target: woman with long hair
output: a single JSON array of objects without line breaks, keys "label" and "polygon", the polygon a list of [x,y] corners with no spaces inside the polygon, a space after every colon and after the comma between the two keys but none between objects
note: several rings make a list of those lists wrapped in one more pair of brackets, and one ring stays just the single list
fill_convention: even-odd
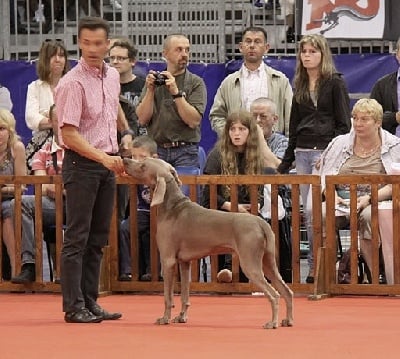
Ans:
[{"label": "woman with long hair", "polygon": [[39,57],[37,63],[37,71],[38,79],[32,82],[28,85],[25,117],[27,126],[33,131],[38,131],[51,129],[52,125],[49,119],[49,112],[50,108],[54,103],[53,92],[61,77],[67,72],[69,68],[67,56],[67,51],[62,41],[56,40],[45,40],[42,44],[39,53]]},{"label": "woman with long hair", "polygon": [[[5,109],[0,109],[0,176],[10,176],[14,175],[19,176],[26,175],[25,154],[25,148],[16,132],[16,122],[14,117],[11,112]],[[1,204],[2,232],[2,236],[10,259],[11,269],[11,276],[15,275],[15,252],[14,225],[10,203],[14,196],[14,184],[1,184],[1,196],[2,200]]]},{"label": "woman with long hair", "polygon": [[[218,142],[208,155],[204,171],[204,174],[213,175],[259,175],[264,173],[266,162],[265,157],[263,153],[271,154],[266,142],[263,137],[261,128],[257,125],[256,121],[249,112],[243,110],[230,114],[227,118],[223,132]],[[217,209],[227,211],[233,211],[231,202],[229,185],[217,185]],[[229,282],[232,280],[231,263],[231,255],[219,256],[219,272],[217,278],[219,282]],[[238,188],[238,212],[248,213],[250,210],[250,194],[248,186],[241,184]],[[203,191],[202,204],[205,207],[210,208],[210,193],[209,186],[205,186]],[[263,186],[260,186],[259,194],[260,202],[262,202]],[[244,275],[241,272],[241,281],[245,281]]]},{"label": "woman with long hair", "polygon": [[[338,135],[348,133],[351,127],[350,102],[347,87],[340,73],[336,70],[327,40],[322,35],[315,34],[303,36],[299,44],[294,82],[294,94],[291,111],[289,130],[289,144],[281,163],[278,167],[278,173],[288,173],[295,160],[296,173],[301,175],[313,173],[313,169],[321,154],[331,140]],[[311,208],[307,208],[307,199],[309,191],[309,185],[302,185],[300,188],[302,203],[306,213],[307,233],[309,245],[309,253],[308,257],[309,273],[306,281],[311,284],[314,280],[313,243],[312,234],[312,219],[310,214]]]}]

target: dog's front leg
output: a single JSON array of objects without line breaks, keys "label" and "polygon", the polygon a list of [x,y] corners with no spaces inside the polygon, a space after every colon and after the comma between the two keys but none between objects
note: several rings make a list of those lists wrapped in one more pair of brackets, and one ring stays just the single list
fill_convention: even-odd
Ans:
[{"label": "dog's front leg", "polygon": [[181,311],[178,316],[174,318],[173,322],[178,323],[187,323],[187,312],[190,305],[189,298],[189,291],[190,283],[189,285],[190,277],[190,262],[180,262],[181,296]]},{"label": "dog's front leg", "polygon": [[162,266],[164,286],[164,304],[165,308],[163,317],[157,319],[156,324],[163,325],[170,323],[171,315],[171,310],[174,306],[173,300],[174,280],[174,273],[176,262],[175,258],[171,259],[162,261]]}]

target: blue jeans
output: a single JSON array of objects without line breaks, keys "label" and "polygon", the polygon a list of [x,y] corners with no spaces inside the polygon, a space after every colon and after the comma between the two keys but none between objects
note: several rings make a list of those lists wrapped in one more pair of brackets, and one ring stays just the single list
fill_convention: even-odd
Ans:
[{"label": "blue jeans", "polygon": [[[313,238],[311,198],[310,185],[300,185],[300,193],[302,201],[303,207],[303,212],[305,216],[307,235],[309,246],[309,250],[307,259],[309,267],[310,275],[313,275],[314,266],[313,253]],[[298,175],[311,174],[314,172],[316,162],[318,161],[323,151],[321,150],[309,150],[305,151],[296,149],[296,153],[295,157],[296,161],[296,172]]]},{"label": "blue jeans", "polygon": [[[35,238],[34,234],[35,228],[34,224],[35,222],[35,195],[23,195],[21,204],[22,210],[22,237],[21,250],[22,264],[29,263],[35,263]],[[56,218],[56,208],[54,199],[44,196],[42,198],[42,220],[43,228],[55,226]],[[15,202],[13,199],[10,205],[14,218]]]},{"label": "blue jeans", "polygon": [[198,149],[198,144],[194,145],[186,145],[184,146],[165,149],[165,148],[159,146],[157,151],[160,158],[169,163],[174,167],[180,166],[195,167],[199,168]]},{"label": "blue jeans", "polygon": [[64,243],[61,254],[61,286],[63,298],[63,312],[75,312],[85,307],[90,308],[95,304],[98,294],[100,267],[103,253],[102,248],[107,244],[114,204],[114,199],[116,188],[114,172],[109,170],[99,163],[88,159],[70,150],[66,150],[63,162],[62,176],[66,193],[66,228],[64,236]]}]

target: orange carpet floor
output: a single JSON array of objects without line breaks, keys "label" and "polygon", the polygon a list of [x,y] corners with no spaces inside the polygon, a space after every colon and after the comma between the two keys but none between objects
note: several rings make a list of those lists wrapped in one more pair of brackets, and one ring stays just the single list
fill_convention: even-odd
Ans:
[{"label": "orange carpet floor", "polygon": [[[117,321],[109,321],[98,324],[68,324],[63,321],[60,294],[10,294],[0,293],[0,359],[25,358],[33,359],[112,358],[160,358],[164,359],[175,358],[205,359],[240,358],[246,359],[265,358],[299,359],[304,358],[367,359],[371,358],[396,359],[400,357],[400,302],[398,297],[342,297],[330,298],[319,301],[311,301],[304,297],[295,297],[295,321],[293,327],[264,330],[261,326],[270,319],[270,307],[265,298],[248,296],[192,296],[188,323],[157,326],[153,321],[163,313],[163,298],[159,295],[115,295],[99,298],[99,303],[110,311],[122,311],[124,317]],[[179,297],[175,297],[175,315],[180,307]],[[281,299],[280,319],[285,311],[284,303]]]}]

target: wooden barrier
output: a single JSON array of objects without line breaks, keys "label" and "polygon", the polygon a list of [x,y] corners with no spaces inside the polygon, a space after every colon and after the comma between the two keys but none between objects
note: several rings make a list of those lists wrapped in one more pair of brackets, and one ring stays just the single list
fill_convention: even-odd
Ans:
[{"label": "wooden barrier", "polygon": [[[258,187],[269,182],[272,186],[272,214],[271,226],[277,238],[279,232],[278,211],[278,185],[290,185],[292,197],[292,265],[293,271],[291,287],[295,292],[314,294],[314,285],[301,282],[300,263],[301,213],[299,184],[307,184],[312,186],[313,197],[314,239],[314,252],[317,257],[318,249],[322,244],[321,225],[321,197],[320,178],[316,176],[301,176],[273,175],[247,176],[243,175],[231,176],[203,176],[181,175],[181,182],[190,186],[190,197],[194,202],[198,197],[198,189],[206,184],[210,186],[210,200],[212,208],[216,208],[217,194],[217,184],[225,184],[230,186],[232,207],[237,209],[238,203],[238,185],[245,184],[250,185],[251,213],[258,214]],[[151,258],[152,282],[139,281],[137,233],[136,221],[130,221],[131,242],[132,274],[133,280],[129,282],[118,281],[118,268],[117,235],[118,223],[115,215],[112,223],[110,239],[111,273],[111,291],[156,292],[162,291],[163,285],[159,278],[159,260],[155,241],[156,227],[155,221],[156,217],[156,209],[151,209]],[[232,283],[218,283],[216,279],[218,268],[217,256],[211,256],[210,260],[211,282],[204,282],[200,280],[200,266],[197,260],[192,262],[191,292],[220,293],[249,293],[258,289],[252,287],[250,283],[239,283],[239,263],[237,258],[234,254],[232,266],[233,278]],[[129,177],[118,178],[118,183],[130,185],[131,202],[130,212],[132,217],[136,218],[136,189],[135,180]],[[279,241],[276,240],[276,255],[279,259]],[[179,282],[177,281],[176,290],[179,291]]]},{"label": "wooden barrier", "polygon": [[[314,287],[310,284],[301,283],[300,266],[300,232],[301,222],[299,194],[299,184],[311,184],[315,194],[320,193],[320,182],[318,176],[181,176],[182,182],[190,186],[190,196],[192,200],[197,200],[201,185],[210,184],[212,208],[216,208],[216,184],[229,184],[232,192],[232,204],[234,208],[238,206],[237,196],[239,183],[249,184],[252,204],[251,210],[254,215],[258,213],[258,186],[268,183],[272,183],[272,215],[271,226],[276,234],[279,230],[277,203],[278,203],[278,185],[287,184],[291,186],[292,200],[292,246],[293,280],[291,285],[294,290],[307,293],[312,293]],[[14,183],[16,188],[15,199],[15,218],[16,272],[20,272],[21,262],[21,198],[25,184],[33,187],[36,194],[35,213],[36,273],[36,281],[26,285],[13,284],[8,281],[0,280],[0,291],[43,291],[60,292],[60,285],[52,282],[43,280],[43,254],[42,234],[41,185],[45,183],[56,183],[56,258],[60,257],[62,243],[63,229],[62,221],[63,213],[62,180],[60,176],[5,176],[0,178],[0,184]],[[151,263],[153,280],[149,282],[142,282],[138,280],[138,267],[137,224],[135,220],[131,221],[131,249],[133,282],[118,282],[118,224],[115,210],[112,222],[109,244],[106,248],[101,273],[100,290],[106,293],[112,291],[155,292],[161,292],[164,284],[159,279],[159,261],[155,239],[156,229],[156,208],[151,210]],[[217,256],[212,256],[211,261],[211,281],[205,283],[200,281],[200,267],[198,261],[194,261],[192,267],[192,281],[191,290],[195,292],[224,293],[230,292],[247,293],[253,291],[249,283],[238,283],[239,264],[237,258],[233,256],[233,275],[234,279],[232,283],[217,283],[216,278],[218,268],[217,263]],[[131,197],[130,208],[131,217],[136,218],[137,210],[136,187],[137,183],[133,178],[127,177],[117,178],[117,184],[129,184]],[[315,238],[316,243],[321,243],[321,222],[319,212],[315,211],[314,216],[316,220],[314,224]],[[56,273],[60,273],[60,261],[56,259]],[[277,257],[279,254],[279,241],[276,241]],[[320,203],[316,201],[314,208],[320,208]],[[318,244],[314,248],[317,253]],[[0,262],[2,256],[0,247]],[[0,265],[0,279],[2,274]]]},{"label": "wooden barrier", "polygon": [[[257,200],[258,186],[271,182],[272,192],[272,215],[271,226],[277,236],[279,228],[277,204],[278,200],[278,186],[283,184],[291,186],[292,210],[291,222],[292,230],[292,279],[291,288],[297,293],[311,294],[312,299],[327,295],[351,294],[356,295],[396,295],[400,294],[399,236],[400,190],[400,177],[385,175],[357,176],[326,176],[326,239],[323,238],[321,188],[320,178],[316,176],[289,176],[285,175],[263,176],[197,176],[187,175],[181,177],[182,182],[190,186],[190,198],[195,202],[201,186],[210,185],[211,207],[216,208],[216,189],[218,184],[230,185],[233,208],[238,206],[237,196],[239,183],[250,185],[251,213],[257,214]],[[372,187],[372,229],[373,235],[372,284],[358,284],[354,275],[350,284],[337,284],[336,279],[336,269],[338,257],[335,224],[334,190],[337,184],[350,184],[351,188],[350,216],[351,250],[351,273],[357,273],[357,231],[356,186],[360,183],[369,183]],[[0,280],[0,291],[11,291],[60,292],[60,284],[43,280],[42,232],[41,185],[45,183],[56,183],[56,257],[59,259],[62,245],[63,228],[62,223],[63,213],[62,181],[60,176],[0,176],[0,184],[15,183],[15,223],[16,269],[18,273],[21,265],[21,198],[25,184],[33,186],[36,194],[35,227],[36,259],[36,281],[26,285],[13,284],[8,281]],[[137,233],[137,224],[135,220],[131,220],[131,251],[133,280],[129,282],[118,281],[118,227],[116,210],[112,220],[109,244],[106,248],[101,273],[100,289],[103,293],[118,292],[139,292],[143,293],[162,292],[163,284],[159,277],[160,271],[158,254],[155,239],[156,229],[156,208],[151,209],[151,256],[152,282],[139,281]],[[393,284],[379,284],[378,243],[379,231],[377,192],[379,184],[393,183],[392,223],[393,241],[392,247],[393,257]],[[316,280],[314,285],[305,283],[301,275],[301,259],[300,246],[302,221],[299,188],[300,184],[310,184],[313,197],[313,204],[314,258],[316,258]],[[201,266],[197,260],[192,263],[191,291],[207,293],[249,293],[255,289],[248,283],[242,283],[238,281],[239,265],[237,258],[233,255],[233,283],[217,283],[216,278],[218,270],[217,256],[211,256],[210,261],[210,271],[211,281],[205,283],[201,278]],[[129,185],[131,197],[130,208],[131,218],[136,218],[137,210],[136,187],[138,182],[130,177],[117,178],[117,183]],[[56,272],[60,273],[60,261],[56,260]],[[279,255],[279,241],[276,241],[277,258]],[[2,251],[0,246],[0,264],[2,259]],[[179,280],[175,288],[179,292]],[[0,278],[2,274],[0,265]]]},{"label": "wooden barrier", "polygon": [[[323,284],[322,292],[332,295],[346,294],[381,295],[400,295],[400,264],[399,258],[400,250],[399,246],[400,228],[399,220],[400,206],[400,176],[388,175],[352,175],[350,176],[326,176],[326,242],[323,247],[325,264],[319,278]],[[338,284],[336,279],[337,245],[337,238],[335,226],[335,187],[341,184],[349,184],[351,194],[350,203],[350,224],[351,242],[350,247],[351,269],[351,284]],[[370,268],[372,280],[372,284],[359,284],[357,278],[359,244],[357,218],[357,184],[371,184],[372,230],[372,268]],[[392,244],[388,251],[393,253],[393,263],[385,263],[393,266],[393,284],[379,284],[379,238]],[[392,197],[392,209],[390,214],[392,221],[392,230],[382,227],[382,219],[379,215],[381,205],[378,201],[377,194],[379,186],[392,183],[393,192]],[[393,238],[383,238],[389,235]]]}]

